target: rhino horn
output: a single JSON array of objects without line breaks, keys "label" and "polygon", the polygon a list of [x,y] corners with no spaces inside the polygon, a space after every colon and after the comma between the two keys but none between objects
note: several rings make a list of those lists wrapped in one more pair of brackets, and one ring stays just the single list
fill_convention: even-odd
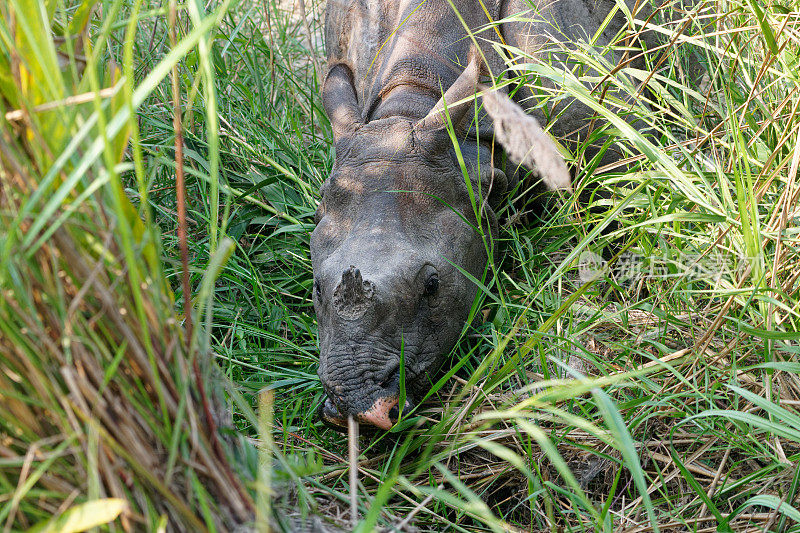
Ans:
[{"label": "rhino horn", "polygon": [[335,140],[350,135],[362,122],[354,86],[352,71],[345,65],[340,63],[334,65],[329,68],[322,90],[323,105],[331,122]]},{"label": "rhino horn", "polygon": [[350,320],[357,319],[364,315],[368,307],[374,292],[373,286],[371,282],[363,280],[360,270],[351,265],[350,268],[343,272],[341,280],[335,289],[333,299],[334,306],[337,312],[342,318]]},{"label": "rhino horn", "polygon": [[450,120],[453,125],[458,124],[472,106],[473,100],[478,83],[481,72],[482,60],[478,48],[474,46],[470,49],[468,65],[428,114],[417,122],[415,129],[422,133],[440,131],[447,127],[447,115],[449,114]]}]

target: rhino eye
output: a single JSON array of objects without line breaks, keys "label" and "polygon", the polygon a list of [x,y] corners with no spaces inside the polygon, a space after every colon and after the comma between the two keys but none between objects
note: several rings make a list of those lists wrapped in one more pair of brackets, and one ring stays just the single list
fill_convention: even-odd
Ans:
[{"label": "rhino eye", "polygon": [[434,273],[435,274],[430,275],[425,282],[424,291],[424,296],[434,296],[438,292],[439,286],[439,279],[438,275]]}]

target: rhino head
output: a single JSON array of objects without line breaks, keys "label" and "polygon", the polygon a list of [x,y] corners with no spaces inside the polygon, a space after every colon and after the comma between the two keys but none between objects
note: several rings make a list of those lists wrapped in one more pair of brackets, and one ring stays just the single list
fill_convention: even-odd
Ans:
[{"label": "rhino head", "polygon": [[[479,142],[465,134],[458,146],[468,169],[466,180],[446,127],[445,102],[451,123],[457,126],[470,117],[479,74],[475,59],[424,117],[394,115],[367,122],[357,100],[350,69],[344,63],[330,67],[323,88],[323,103],[333,125],[336,157],[332,172],[322,187],[316,227],[311,238],[311,256],[314,275],[313,299],[318,321],[320,353],[319,376],[327,396],[318,412],[327,424],[346,428],[348,415],[362,423],[389,430],[397,418],[400,393],[401,359],[404,366],[405,411],[428,390],[441,361],[457,342],[469,314],[478,287],[462,272],[481,279],[497,226],[492,204],[508,187],[504,171],[492,165],[492,142]],[[495,137],[502,141],[514,121],[508,118],[516,112],[528,118],[505,96],[484,97],[484,105],[493,117]],[[555,181],[570,181],[566,168],[548,136],[543,133],[526,148],[527,152],[543,151],[558,159]],[[525,144],[516,133],[510,135],[517,144]],[[554,163],[541,160],[537,163],[544,168]]]}]

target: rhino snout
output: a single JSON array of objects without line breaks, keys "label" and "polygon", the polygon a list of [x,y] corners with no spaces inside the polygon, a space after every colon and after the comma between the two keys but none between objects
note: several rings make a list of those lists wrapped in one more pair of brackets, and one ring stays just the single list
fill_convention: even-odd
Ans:
[{"label": "rhino snout", "polygon": [[406,246],[382,240],[378,242],[368,234],[367,244],[356,250],[345,243],[328,257],[316,255],[314,298],[318,321],[320,357],[318,375],[327,397],[318,410],[320,418],[329,426],[344,429],[350,416],[365,425],[388,430],[398,418],[400,391],[405,387],[411,397],[419,397],[420,388],[429,381],[428,372],[433,371],[443,351],[440,338],[447,323],[439,318],[442,301],[449,302],[453,297],[440,298],[450,287],[451,274],[444,268],[437,269],[431,260]]},{"label": "rhino snout", "polygon": [[[389,430],[397,421],[400,414],[398,396],[379,397],[366,411],[354,415],[355,419],[362,425],[369,425],[384,430]],[[330,398],[326,397],[318,409],[318,415],[325,424],[334,429],[341,431],[347,431],[347,416],[342,414]],[[413,404],[407,399],[403,410],[406,414],[413,408]]]}]

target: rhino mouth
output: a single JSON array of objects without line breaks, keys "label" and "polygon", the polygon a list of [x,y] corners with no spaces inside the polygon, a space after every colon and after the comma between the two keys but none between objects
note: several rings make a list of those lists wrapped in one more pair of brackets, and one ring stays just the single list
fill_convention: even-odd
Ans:
[{"label": "rhino mouth", "polygon": [[[400,415],[397,398],[386,398],[384,399],[379,399],[376,405],[380,403],[386,405],[387,403],[392,406],[388,410],[378,415],[370,411],[354,415],[359,424],[360,429],[373,430],[389,430],[398,420]],[[318,416],[325,426],[340,432],[346,433],[348,430],[348,423],[347,416],[342,413],[331,400],[327,395],[324,400],[320,405],[317,411]],[[407,400],[405,404],[404,412],[408,413],[413,407],[412,401]]]},{"label": "rhino mouth", "polygon": [[333,403],[327,395],[320,405],[317,412],[319,419],[329,428],[342,432],[347,432],[347,417],[341,414],[337,407]]}]

